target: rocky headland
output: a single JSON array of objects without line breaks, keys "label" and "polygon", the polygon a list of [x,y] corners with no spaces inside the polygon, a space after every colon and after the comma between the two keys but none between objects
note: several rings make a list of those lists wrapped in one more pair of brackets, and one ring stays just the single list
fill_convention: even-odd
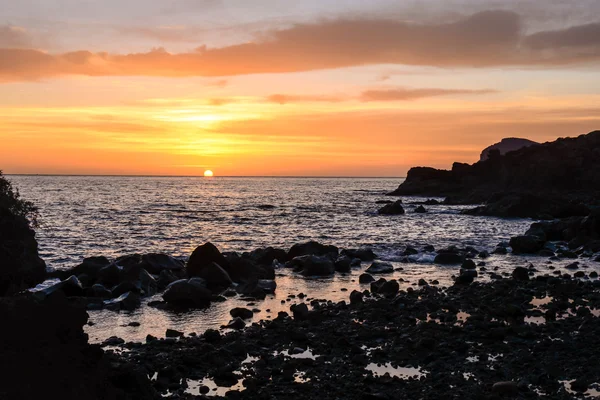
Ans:
[{"label": "rocky headland", "polygon": [[574,138],[562,138],[555,141],[526,147],[503,154],[492,151],[487,159],[473,164],[454,163],[452,170],[442,170],[426,167],[417,167],[409,170],[406,181],[389,194],[395,196],[421,196],[444,197],[447,204],[484,204],[467,212],[474,215],[482,215],[508,217],[526,217],[546,219],[588,215],[591,209],[598,206],[600,190],[600,130]]}]

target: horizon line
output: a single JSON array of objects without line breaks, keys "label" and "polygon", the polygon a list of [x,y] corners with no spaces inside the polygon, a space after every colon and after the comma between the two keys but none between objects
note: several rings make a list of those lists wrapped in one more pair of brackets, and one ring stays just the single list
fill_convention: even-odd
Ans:
[{"label": "horizon line", "polygon": [[343,178],[366,179],[373,179],[377,178],[382,179],[405,179],[407,176],[353,176],[331,175],[318,176],[308,175],[219,175],[211,177],[206,177],[202,175],[162,175],[126,174],[62,174],[10,173],[5,173],[4,176],[36,176],[59,177],[128,177],[167,178],[204,178],[208,179],[223,178]]}]

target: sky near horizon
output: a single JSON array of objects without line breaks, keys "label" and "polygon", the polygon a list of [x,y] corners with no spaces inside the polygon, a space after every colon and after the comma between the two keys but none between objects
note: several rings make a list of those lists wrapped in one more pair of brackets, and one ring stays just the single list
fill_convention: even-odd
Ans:
[{"label": "sky near horizon", "polygon": [[298,3],[279,0],[19,0],[0,0],[0,169],[7,173],[89,174],[200,175],[208,168],[220,175],[404,176],[411,166],[425,165],[449,169],[453,161],[476,162],[482,149],[504,137],[522,137],[543,142],[600,129],[600,1],[596,0],[419,0],[304,0]]}]

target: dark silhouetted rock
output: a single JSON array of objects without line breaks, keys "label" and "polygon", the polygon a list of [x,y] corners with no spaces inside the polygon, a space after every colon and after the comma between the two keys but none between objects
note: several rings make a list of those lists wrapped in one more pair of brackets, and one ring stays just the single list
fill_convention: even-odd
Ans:
[{"label": "dark silhouetted rock", "polygon": [[168,328],[165,333],[165,337],[170,338],[184,337],[184,333],[173,329]]},{"label": "dark silhouetted rock", "polygon": [[338,257],[339,250],[337,247],[330,245],[324,245],[320,243],[313,241],[293,245],[291,249],[288,252],[288,259],[291,260],[297,257],[302,256],[310,255],[317,256],[326,256],[334,260]]},{"label": "dark silhouetted rock", "polygon": [[484,161],[488,159],[490,152],[496,150],[498,155],[503,155],[509,152],[515,151],[520,149],[526,147],[539,144],[539,143],[526,139],[520,138],[504,138],[498,143],[492,145],[483,150],[480,156],[480,161]]},{"label": "dark silhouetted rock", "polygon": [[18,399],[38,399],[45,398],[71,400],[85,399],[90,400],[113,399],[129,400],[158,399],[159,395],[155,392],[147,376],[136,366],[103,352],[99,345],[89,345],[83,329],[88,317],[85,309],[66,301],[66,297],[56,297],[39,302],[27,295],[9,298],[0,298],[0,311],[3,327],[0,331],[0,353],[3,367],[0,397],[7,400]]},{"label": "dark silhouetted rock", "polygon": [[405,214],[405,211],[400,200],[399,200],[395,202],[394,203],[385,205],[378,210],[378,214],[383,215],[400,215]]},{"label": "dark silhouetted rock", "polygon": [[512,277],[517,280],[524,281],[530,280],[529,279],[529,272],[527,268],[521,267],[517,267],[513,270],[512,275]]},{"label": "dark silhouetted rock", "polygon": [[293,313],[294,319],[301,320],[308,318],[309,314],[309,310],[307,305],[305,303],[301,303],[299,304],[295,304],[290,307],[290,311]]},{"label": "dark silhouetted rock", "polygon": [[172,271],[178,271],[183,270],[185,266],[183,262],[170,256],[163,254],[152,253],[150,254],[146,254],[141,256],[140,267],[144,269],[150,273],[156,275],[160,275],[163,270]]},{"label": "dark silhouetted rock", "polygon": [[338,272],[348,272],[351,270],[352,260],[349,256],[341,255],[336,259],[335,264],[335,270]]},{"label": "dark silhouetted rock", "polygon": [[103,303],[104,308],[115,311],[124,310],[130,311],[138,308],[141,304],[141,302],[139,294],[132,292],[126,292],[118,297],[110,300],[105,300]]},{"label": "dark silhouetted rock", "polygon": [[335,273],[335,266],[333,261],[329,258],[312,255],[306,255],[300,256],[294,258],[285,265],[292,268],[296,271],[305,276],[327,276]]},{"label": "dark silhouetted rock", "polygon": [[356,290],[353,290],[350,295],[350,304],[358,304],[363,303],[363,299],[364,295],[363,293]]},{"label": "dark silhouetted rock", "polygon": [[493,392],[503,396],[516,396],[519,391],[517,383],[512,381],[505,381],[501,382],[497,382],[493,384],[492,389]]},{"label": "dark silhouetted rock", "polygon": [[186,269],[190,277],[201,277],[204,269],[211,266],[214,262],[224,270],[227,271],[229,267],[229,263],[213,243],[208,242],[196,248],[190,257],[186,266]]},{"label": "dark silhouetted rock", "polygon": [[243,329],[246,325],[246,324],[241,318],[237,317],[236,317],[226,325],[226,328],[230,329],[239,330]]},{"label": "dark silhouetted rock", "polygon": [[363,261],[371,261],[375,259],[376,255],[371,248],[360,248],[358,249],[345,249],[341,251],[341,255],[346,255],[353,259],[357,258]]},{"label": "dark silhouetted rock", "polygon": [[238,307],[230,310],[230,314],[233,318],[250,319],[253,317],[253,312],[246,308]]},{"label": "dark silhouetted rock", "polygon": [[415,208],[415,213],[426,213],[427,211],[427,209],[421,205],[419,205],[419,206]]},{"label": "dark silhouetted rock", "polygon": [[197,275],[193,275],[201,278],[205,280],[207,287],[211,289],[214,288],[225,288],[232,284],[232,280],[227,272],[217,263],[213,262],[203,267],[201,271]]},{"label": "dark silhouetted rock", "polygon": [[364,273],[359,276],[359,283],[370,283],[374,281],[376,281],[375,280],[372,275],[371,275],[367,273]]},{"label": "dark silhouetted rock", "polygon": [[462,263],[461,268],[467,270],[472,269],[476,269],[476,266],[475,262],[471,259],[467,259]]},{"label": "dark silhouetted rock", "polygon": [[379,261],[374,261],[367,269],[365,272],[369,274],[383,274],[392,273],[394,270],[393,265],[387,262]]},{"label": "dark silhouetted rock", "polygon": [[172,283],[168,286],[162,296],[165,301],[169,304],[178,307],[205,307],[209,305],[211,300],[212,294],[210,290],[206,286],[206,282],[200,278],[194,278],[187,280],[179,280]]},{"label": "dark silhouetted rock", "polygon": [[384,282],[379,289],[379,293],[387,297],[393,297],[398,293],[399,289],[399,283],[395,280],[391,280]]},{"label": "dark silhouetted rock", "polygon": [[14,214],[0,204],[0,296],[9,295],[34,286],[44,281],[46,277],[46,263],[38,256],[38,247],[34,232],[30,227],[26,218]]},{"label": "dark silhouetted rock", "polygon": [[539,238],[539,237],[531,235],[524,235],[510,238],[510,245],[512,249],[514,254],[534,254],[541,250],[544,245],[544,241]]},{"label": "dark silhouetted rock", "polygon": [[437,264],[448,265],[460,264],[464,261],[464,256],[458,253],[454,252],[441,252],[436,255],[436,256],[433,262]]},{"label": "dark silhouetted rock", "polygon": [[39,300],[43,300],[49,297],[58,295],[62,295],[66,297],[79,297],[83,295],[84,291],[81,283],[76,276],[72,276],[66,279],[48,287],[42,290],[34,292],[34,296]]},{"label": "dark silhouetted rock", "polygon": [[572,216],[583,216],[589,214],[590,206],[598,205],[600,187],[600,130],[574,138],[561,138],[553,142],[521,148],[502,155],[498,151],[486,160],[470,165],[455,162],[451,170],[440,170],[424,167],[413,168],[408,171],[406,180],[390,195],[412,195],[446,197],[445,204],[487,204],[469,213],[480,215],[494,215],[506,217],[551,217],[562,218]]}]

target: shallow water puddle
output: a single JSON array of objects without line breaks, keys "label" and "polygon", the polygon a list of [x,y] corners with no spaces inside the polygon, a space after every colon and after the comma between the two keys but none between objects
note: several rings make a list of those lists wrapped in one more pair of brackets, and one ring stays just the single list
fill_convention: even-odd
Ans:
[{"label": "shallow water puddle", "polygon": [[524,318],[524,322],[529,324],[542,325],[546,323],[546,321],[545,317],[541,316],[527,316]]},{"label": "shallow water puddle", "polygon": [[563,385],[566,391],[570,394],[581,396],[585,396],[586,398],[590,397],[591,398],[600,398],[600,383],[593,383],[589,386],[587,391],[582,393],[575,391],[571,389],[571,383],[575,381],[574,379],[570,380],[562,380],[558,382]]},{"label": "shallow water puddle", "polygon": [[280,352],[276,352],[272,353],[276,356],[280,354],[291,358],[302,359],[309,359],[316,360],[316,358],[320,356],[313,354],[311,349],[307,347],[307,349],[300,353],[294,354],[289,355],[289,350],[285,350]]},{"label": "shallow water puddle", "polygon": [[311,379],[307,377],[306,376],[306,372],[300,371],[299,371],[294,374],[294,381],[297,383],[302,383],[300,384],[306,383],[311,381]]},{"label": "shallow water puddle", "polygon": [[458,321],[464,324],[471,315],[471,314],[461,311],[459,311],[456,315]]},{"label": "shallow water puddle", "polygon": [[411,379],[409,378],[418,379],[427,375],[427,372],[422,370],[420,367],[393,367],[391,363],[381,364],[371,363],[366,366],[367,370],[372,372],[375,376],[380,377],[388,374],[392,377],[396,377],[402,379]]},{"label": "shallow water puddle", "polygon": [[236,384],[230,387],[221,387],[216,384],[211,378],[206,377],[201,380],[187,380],[188,388],[184,391],[186,393],[198,396],[201,395],[200,388],[204,386],[208,387],[209,391],[204,395],[209,396],[224,396],[229,391],[237,391],[241,392],[245,390],[241,380]]},{"label": "shallow water puddle", "polygon": [[537,298],[533,298],[530,303],[534,308],[539,309],[540,309],[540,307],[544,306],[552,302],[553,298],[549,296],[544,296],[546,297]]}]

